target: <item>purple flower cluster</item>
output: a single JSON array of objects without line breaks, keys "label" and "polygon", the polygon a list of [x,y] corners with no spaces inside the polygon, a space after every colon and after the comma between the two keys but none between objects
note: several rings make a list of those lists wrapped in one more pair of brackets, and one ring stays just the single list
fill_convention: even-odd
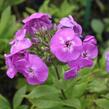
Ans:
[{"label": "purple flower cluster", "polygon": [[34,85],[41,84],[47,80],[48,74],[48,69],[47,65],[43,62],[44,61],[37,56],[37,55],[29,53],[28,49],[32,47],[32,40],[31,40],[25,36],[30,35],[31,35],[32,38],[34,38],[34,36],[39,30],[39,29],[43,28],[50,29],[52,26],[51,19],[50,21],[50,16],[47,14],[40,13],[37,13],[33,14],[27,18],[23,20],[24,24],[23,27],[16,32],[14,40],[13,39],[10,43],[11,45],[10,54],[5,54],[5,58],[7,67],[8,68],[7,73],[8,77],[13,78],[18,72],[22,74],[26,79],[29,84]]},{"label": "purple flower cluster", "polygon": [[[18,73],[22,74],[26,79],[28,83],[32,85],[36,85],[44,83],[47,80],[48,76],[48,68],[47,66],[42,59],[35,54],[30,52],[30,49],[37,46],[32,46],[35,45],[33,44],[38,42],[38,38],[37,34],[44,31],[50,32],[51,29],[53,29],[53,25],[51,19],[50,21],[51,16],[47,14],[41,13],[35,13],[23,20],[24,25],[23,26],[23,27],[16,32],[15,37],[10,43],[11,47],[10,52],[9,54],[5,54],[6,65],[8,69],[7,74],[9,78],[14,78],[17,74]],[[62,62],[67,64],[69,66],[70,70],[66,71],[64,77],[65,79],[69,79],[74,77],[76,76],[78,71],[83,68],[86,67],[92,67],[93,63],[93,59],[97,58],[98,52],[97,43],[95,37],[90,35],[88,35],[83,39],[85,40],[81,40],[82,32],[82,27],[70,16],[68,17],[62,18],[57,27],[57,29],[51,40],[49,36],[48,41],[46,45],[44,41],[43,43],[51,50],[47,53],[49,53],[51,57],[51,53],[55,55],[58,60]],[[45,36],[48,35],[47,33]]]},{"label": "purple flower cluster", "polygon": [[59,26],[58,24],[58,29],[57,31],[51,40],[50,45],[51,52],[57,57],[57,59],[61,61],[62,62],[67,63],[70,68],[70,70],[65,72],[64,78],[67,79],[68,79],[72,78],[76,76],[78,71],[83,68],[88,67],[92,67],[93,63],[93,59],[97,57],[98,53],[98,49],[96,44],[97,44],[95,37],[90,35],[87,35],[83,41],[82,41],[80,37],[82,33],[82,27],[77,23],[74,20],[70,15],[67,19],[67,17],[62,19],[60,22]]}]

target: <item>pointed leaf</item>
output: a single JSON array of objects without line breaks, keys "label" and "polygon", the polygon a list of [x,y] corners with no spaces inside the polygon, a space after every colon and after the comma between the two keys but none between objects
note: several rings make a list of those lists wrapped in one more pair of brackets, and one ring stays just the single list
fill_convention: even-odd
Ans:
[{"label": "pointed leaf", "polygon": [[10,106],[10,105],[7,99],[5,98],[1,95],[0,96],[0,108],[3,109],[11,109]]},{"label": "pointed leaf", "polygon": [[26,92],[26,86],[23,87],[17,91],[14,97],[13,101],[13,105],[14,109],[17,109],[18,105],[19,107],[22,102],[24,97],[24,96]]}]

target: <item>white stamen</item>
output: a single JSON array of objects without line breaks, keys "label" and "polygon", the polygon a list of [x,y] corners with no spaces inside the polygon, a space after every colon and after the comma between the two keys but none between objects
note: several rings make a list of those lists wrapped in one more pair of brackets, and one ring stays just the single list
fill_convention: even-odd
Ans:
[{"label": "white stamen", "polygon": [[30,78],[34,77],[36,74],[35,75],[36,68],[32,67],[29,67],[27,73]]},{"label": "white stamen", "polygon": [[[72,39],[72,38],[68,36],[67,38],[66,36],[66,40],[62,37],[59,38],[61,44],[64,46],[63,51],[66,52],[71,52],[75,49],[73,48],[75,44],[75,43]],[[68,44],[67,46],[67,42],[68,40]]]}]

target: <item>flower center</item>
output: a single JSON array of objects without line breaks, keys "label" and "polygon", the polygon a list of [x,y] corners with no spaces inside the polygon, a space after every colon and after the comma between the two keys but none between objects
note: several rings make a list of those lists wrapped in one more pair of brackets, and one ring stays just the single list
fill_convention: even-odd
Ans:
[{"label": "flower center", "polygon": [[85,58],[88,56],[88,55],[86,51],[82,53],[82,57]]},{"label": "flower center", "polygon": [[60,40],[60,42],[63,46],[63,51],[66,52],[72,52],[74,48],[73,48],[75,44],[73,40],[69,37],[66,38],[66,41],[65,39],[61,37]]},{"label": "flower center", "polygon": [[25,57],[25,54],[24,53],[20,53],[19,56],[21,59]]},{"label": "flower center", "polygon": [[35,72],[34,68],[30,67],[29,67],[27,71],[29,76],[30,77],[34,77],[35,76]]},{"label": "flower center", "polygon": [[65,46],[69,48],[72,44],[71,41],[66,41],[65,44]]}]

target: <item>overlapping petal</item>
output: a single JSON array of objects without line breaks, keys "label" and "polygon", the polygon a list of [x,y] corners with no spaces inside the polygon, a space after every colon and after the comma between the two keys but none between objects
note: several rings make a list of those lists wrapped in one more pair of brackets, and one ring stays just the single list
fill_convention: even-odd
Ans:
[{"label": "overlapping petal", "polygon": [[82,33],[82,27],[74,20],[72,16],[67,17],[63,18],[60,20],[59,26],[58,24],[58,29],[65,28],[71,28],[76,34],[81,35]]}]

